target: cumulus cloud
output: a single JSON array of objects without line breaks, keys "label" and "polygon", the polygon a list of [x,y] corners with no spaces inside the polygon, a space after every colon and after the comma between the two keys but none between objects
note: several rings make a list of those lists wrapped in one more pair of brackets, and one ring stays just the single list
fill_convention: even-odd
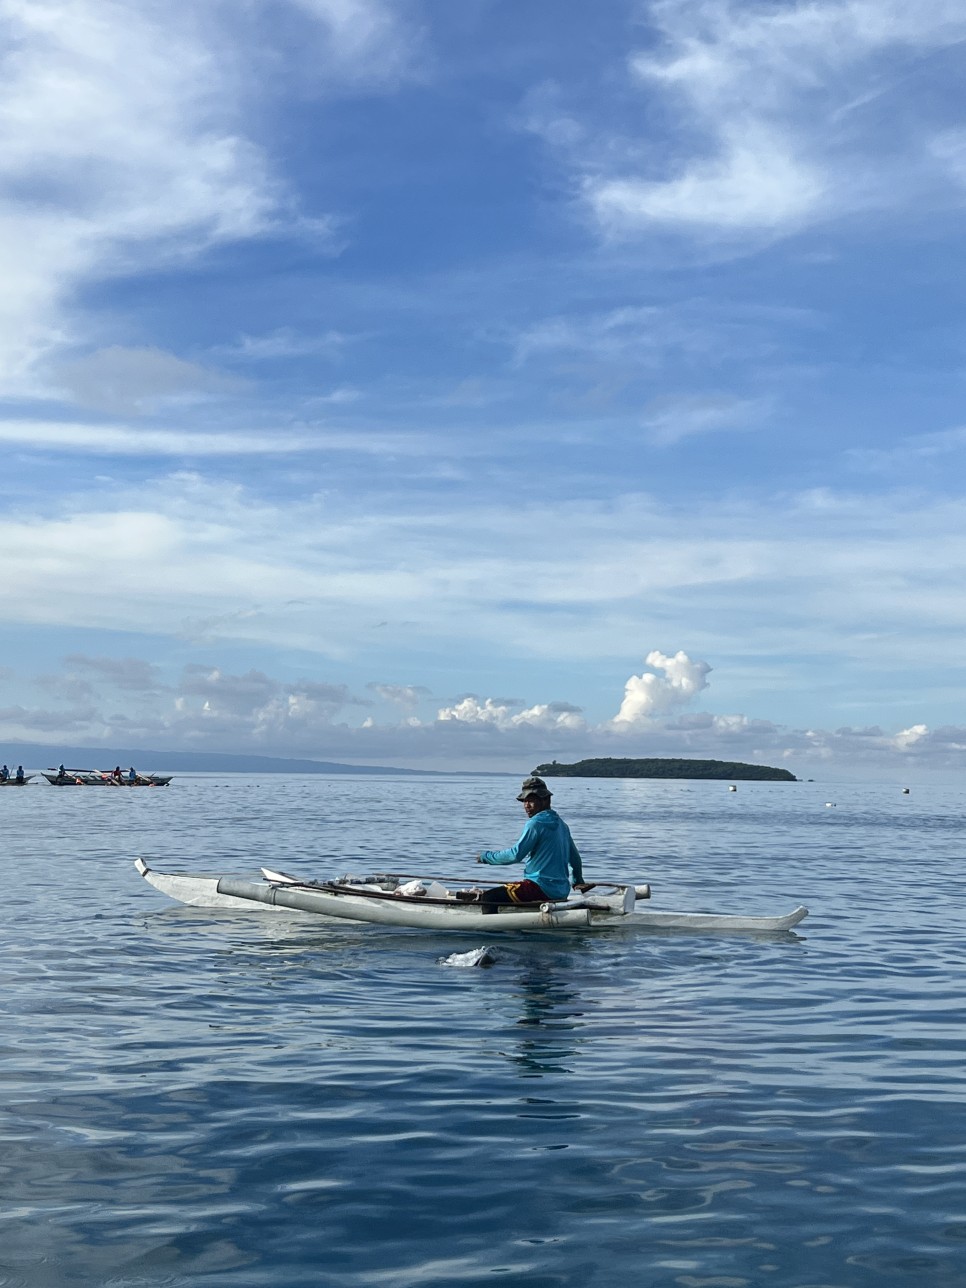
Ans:
[{"label": "cumulus cloud", "polygon": [[469,724],[487,724],[506,727],[512,719],[512,709],[505,704],[497,702],[489,697],[481,701],[476,695],[468,695],[448,707],[440,708],[436,716],[439,721],[451,721]]},{"label": "cumulus cloud", "polygon": [[912,748],[923,741],[929,734],[928,726],[922,724],[917,724],[901,731],[894,736],[894,745],[902,750]]},{"label": "cumulus cloud", "polygon": [[230,674],[217,667],[193,664],[184,668],[172,710],[162,717],[168,737],[183,737],[194,746],[201,742],[230,738],[259,748],[288,746],[304,750],[312,747],[314,739],[327,730],[336,716],[346,707],[363,707],[371,705],[364,699],[354,697],[347,686],[304,679],[292,682],[277,680],[254,668],[241,675]]},{"label": "cumulus cloud", "polygon": [[693,661],[684,651],[678,651],[672,658],[654,649],[645,659],[645,663],[652,671],[632,676],[626,681],[624,698],[613,723],[616,728],[644,725],[686,703],[707,686],[706,676],[712,668],[704,661]]},{"label": "cumulus cloud", "polygon": [[[577,705],[564,701],[530,704],[466,694],[425,721],[403,710],[399,721],[386,724],[363,712],[369,704],[341,682],[280,680],[254,668],[240,675],[215,666],[189,665],[174,685],[151,685],[155,677],[148,664],[131,658],[130,679],[143,682],[138,710],[108,715],[94,692],[69,685],[80,669],[98,677],[112,666],[111,659],[71,657],[62,695],[69,704],[60,710],[16,705],[0,709],[0,738],[30,741],[81,739],[101,746],[136,745],[159,751],[185,749],[243,752],[441,768],[517,768],[553,758],[638,755],[724,759],[786,765],[800,777],[814,769],[874,773],[923,767],[961,770],[966,754],[966,727],[930,728],[922,722],[891,733],[877,726],[798,730],[746,715],[680,709],[707,686],[708,666],[679,651],[670,657],[655,650],[648,654],[649,675],[631,677],[629,718],[590,723]],[[369,686],[371,691],[398,688],[398,698],[405,698],[407,686]],[[56,689],[56,677],[44,677],[44,687]],[[421,686],[411,686],[413,698],[422,695]]]},{"label": "cumulus cloud", "polygon": [[455,722],[465,725],[482,725],[504,730],[528,728],[552,731],[563,730],[571,731],[583,729],[585,725],[580,708],[566,702],[555,702],[535,705],[516,712],[509,703],[489,698],[481,700],[475,695],[467,695],[452,705],[439,709],[436,720],[442,723]]}]

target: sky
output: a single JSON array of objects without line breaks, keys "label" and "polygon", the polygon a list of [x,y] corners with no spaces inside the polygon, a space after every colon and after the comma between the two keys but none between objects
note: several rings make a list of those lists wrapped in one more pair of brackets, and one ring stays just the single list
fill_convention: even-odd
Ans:
[{"label": "sky", "polygon": [[700,0],[138,0],[0,0],[0,759],[4,740],[268,754],[422,768],[529,772],[538,762],[598,756],[687,756],[768,763],[814,778],[949,779],[966,769],[966,508],[966,7],[951,0],[828,0],[763,4]]}]

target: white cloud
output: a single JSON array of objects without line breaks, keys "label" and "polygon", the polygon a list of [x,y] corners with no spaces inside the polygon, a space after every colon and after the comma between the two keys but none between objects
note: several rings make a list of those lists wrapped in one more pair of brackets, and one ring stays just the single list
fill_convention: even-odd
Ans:
[{"label": "white cloud", "polygon": [[573,351],[610,359],[632,352],[638,361],[653,360],[677,341],[684,339],[686,332],[674,324],[665,311],[651,306],[621,308],[579,319],[557,317],[544,319],[528,328],[517,338],[515,345],[515,362],[521,364],[536,356]]},{"label": "white cloud", "polygon": [[127,268],[149,254],[156,265],[160,255],[200,247],[216,241],[259,234],[272,223],[282,194],[257,148],[234,132],[225,69],[180,10],[128,6],[107,0],[1,0],[0,15],[7,24],[8,40],[0,71],[0,182],[6,194],[0,202],[0,269],[5,283],[0,319],[0,389],[22,386],[34,358],[65,336],[67,306],[74,286],[85,279]]},{"label": "white cloud", "polygon": [[[954,428],[905,436],[889,449],[849,449],[846,453],[846,459],[863,469],[885,473],[896,472],[903,475],[915,464],[961,454],[966,450],[966,427],[959,426]],[[948,468],[948,463],[943,461],[944,468]]]},{"label": "white cloud", "polygon": [[61,364],[56,369],[56,374],[77,405],[116,414],[144,413],[172,403],[189,403],[240,390],[244,383],[237,378],[179,358],[158,348],[111,346]]},{"label": "white cloud", "polygon": [[676,126],[653,147],[647,139],[627,140],[622,150],[613,138],[595,137],[593,156],[580,136],[577,155],[585,155],[585,196],[604,229],[622,235],[660,226],[714,233],[786,233],[832,215],[869,208],[901,206],[929,192],[944,178],[959,184],[963,173],[961,137],[949,118],[916,117],[905,99],[901,125],[893,115],[884,128],[876,104],[906,78],[919,72],[916,61],[926,52],[955,47],[966,35],[966,13],[951,0],[925,0],[913,9],[897,0],[814,0],[781,6],[714,0],[661,0],[648,9],[655,35],[648,50],[629,59],[642,96],[665,107]]},{"label": "white cloud", "polygon": [[247,360],[266,361],[308,356],[320,356],[336,359],[342,356],[349,339],[345,334],[332,330],[319,334],[302,334],[287,326],[259,336],[242,334],[234,344],[219,347],[216,351],[230,357],[239,357]]},{"label": "white cloud", "polygon": [[[0,393],[31,396],[47,392],[39,363],[46,354],[85,340],[83,319],[74,296],[80,285],[138,269],[180,262],[218,243],[283,231],[329,245],[338,234],[338,221],[329,216],[305,217],[262,146],[247,135],[247,117],[271,79],[262,75],[267,27],[256,43],[246,25],[260,13],[215,0],[204,6],[174,6],[150,0],[134,6],[115,0],[0,0],[6,40],[0,66],[0,267],[4,288],[0,308]],[[316,40],[312,77],[330,93],[339,86],[396,82],[410,68],[418,41],[395,6],[378,0],[287,0]]]},{"label": "white cloud", "polygon": [[602,226],[615,233],[657,223],[711,227],[720,230],[749,229],[787,229],[803,223],[820,207],[827,181],[818,168],[793,155],[790,141],[775,131],[747,126],[722,134],[719,153],[710,160],[696,162],[680,177],[660,182],[623,178],[588,184],[588,197]]},{"label": "white cloud", "polygon": [[[891,734],[879,728],[795,729],[741,714],[717,715],[702,711],[681,713],[679,708],[706,687],[707,664],[691,661],[682,650],[671,657],[652,650],[647,661],[665,677],[651,676],[635,723],[586,723],[577,707],[567,702],[536,704],[520,710],[514,701],[466,695],[425,723],[411,714],[393,724],[380,724],[371,714],[359,719],[367,704],[342,683],[313,680],[283,681],[254,668],[241,676],[213,666],[188,665],[173,686],[145,684],[140,711],[106,717],[90,693],[78,693],[72,705],[60,711],[16,705],[0,709],[0,736],[8,740],[82,739],[103,745],[138,745],[155,750],[199,749],[429,765],[445,769],[474,767],[513,768],[552,758],[638,754],[783,763],[802,778],[810,772],[878,773],[921,769],[961,769],[966,755],[966,728],[949,726],[933,730],[921,723]],[[114,667],[152,679],[152,667],[135,659],[118,659]],[[105,677],[113,665],[110,658],[78,659]],[[646,736],[646,746],[627,742],[634,729]]]},{"label": "white cloud", "polygon": [[768,405],[764,399],[743,399],[723,394],[713,395],[678,397],[665,397],[654,401],[646,408],[643,423],[653,443],[660,446],[671,446],[686,439],[705,434],[758,428],[767,413]]},{"label": "white cloud", "polygon": [[495,702],[491,697],[481,701],[476,695],[468,695],[450,706],[439,709],[437,716],[438,721],[452,721],[470,724],[490,724],[499,727],[508,727],[512,719],[512,710],[507,704]]},{"label": "white cloud", "polygon": [[334,453],[365,456],[425,457],[429,441],[421,435],[335,431],[322,426],[306,426],[290,431],[233,429],[229,432],[209,432],[175,428],[148,429],[143,426],[92,424],[80,421],[11,420],[0,421],[0,443],[12,444],[24,451],[57,448],[67,452],[89,455],[153,457],[219,457],[305,453]]},{"label": "white cloud", "polygon": [[917,724],[896,734],[894,740],[894,745],[903,750],[914,747],[928,736],[929,730],[925,724]]},{"label": "white cloud", "polygon": [[745,369],[750,360],[758,367],[775,362],[778,334],[785,343],[796,343],[823,324],[819,316],[809,310],[772,307],[746,302],[726,304],[701,297],[681,298],[663,305],[626,306],[602,311],[588,311],[544,318],[527,326],[512,340],[515,366],[550,360],[559,368],[563,361],[614,367],[635,377],[666,379],[667,370],[684,366],[704,382],[708,371],[726,362],[729,369]]},{"label": "white cloud", "polygon": [[[382,499],[305,495],[284,500],[178,473],[126,491],[113,482],[103,495],[72,497],[60,512],[0,520],[0,593],[7,623],[49,623],[75,629],[99,627],[174,636],[234,638],[349,657],[375,621],[393,621],[397,645],[466,654],[498,646],[502,656],[515,659],[562,658],[574,667],[634,653],[643,629],[672,632],[718,654],[798,655],[806,627],[810,651],[849,660],[860,647],[868,665],[896,668],[922,656],[921,621],[929,615],[936,675],[955,653],[957,633],[966,628],[966,605],[959,591],[966,550],[959,498],[933,500],[900,493],[872,501],[824,491],[780,496],[753,505],[730,497],[682,511],[647,496],[561,503],[558,499],[469,505],[461,497],[426,510],[419,497]],[[521,550],[528,552],[527,594],[508,598],[507,568],[519,566]],[[104,577],[104,551],[120,554]]]},{"label": "white cloud", "polygon": [[[620,709],[613,722],[616,728],[641,726],[689,702],[699,692],[708,686],[706,678],[711,668],[706,662],[692,660],[684,651],[679,651],[672,657],[653,649],[644,660],[651,671],[629,677],[625,685],[625,693]],[[662,677],[654,672],[664,672]]]},{"label": "white cloud", "polygon": [[421,42],[418,30],[406,23],[403,17],[404,7],[396,0],[289,0],[293,5],[318,22],[324,37],[320,54],[325,66],[339,76],[350,80],[394,84],[400,77],[414,75],[418,62]]},{"label": "white cloud", "polygon": [[959,128],[941,131],[934,136],[930,144],[931,153],[953,182],[966,189],[966,129]]},{"label": "white cloud", "polygon": [[239,676],[218,668],[192,664],[184,668],[171,708],[160,711],[151,723],[168,745],[178,745],[178,740],[193,745],[227,745],[266,749],[290,747],[311,751],[314,741],[343,709],[369,706],[365,700],[354,697],[346,684],[332,684],[311,680],[279,681],[254,668]]},{"label": "white cloud", "polygon": [[580,714],[580,708],[565,702],[538,704],[516,713],[510,704],[489,698],[482,701],[474,695],[468,695],[452,705],[439,710],[436,717],[439,722],[457,722],[467,725],[480,725],[491,726],[503,731],[526,728],[544,731],[580,731],[587,727]]}]

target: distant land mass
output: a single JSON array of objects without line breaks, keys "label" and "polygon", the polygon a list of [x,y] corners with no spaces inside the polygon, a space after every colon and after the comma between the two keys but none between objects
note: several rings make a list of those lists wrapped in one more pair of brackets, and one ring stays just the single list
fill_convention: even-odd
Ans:
[{"label": "distant land mass", "polygon": [[[383,766],[357,765],[307,759],[295,759],[253,755],[133,749],[77,747],[23,743],[0,744],[0,761],[5,761],[12,769],[20,763],[29,771],[56,767],[62,764],[72,769],[110,769],[119,764],[126,769],[131,766],[146,772],[250,773],[321,774],[330,775],[353,774],[386,774],[429,777],[441,776],[447,771],[407,769]],[[472,776],[507,776],[482,772]]]},{"label": "distant land mass", "polygon": [[728,779],[746,780],[799,781],[787,770],[760,765],[726,761],[654,758],[650,759],[599,758],[582,760],[571,764],[565,764],[555,761],[537,766],[535,773],[544,776],[614,778]]}]

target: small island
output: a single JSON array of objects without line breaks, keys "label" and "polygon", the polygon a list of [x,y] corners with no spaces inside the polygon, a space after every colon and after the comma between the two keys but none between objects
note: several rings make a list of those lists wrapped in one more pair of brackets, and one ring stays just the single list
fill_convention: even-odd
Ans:
[{"label": "small island", "polygon": [[761,765],[713,760],[657,758],[638,759],[624,758],[596,758],[565,764],[555,761],[537,766],[534,772],[543,777],[551,776],[636,779],[640,778],[777,781],[790,782],[799,781],[787,770]]}]

